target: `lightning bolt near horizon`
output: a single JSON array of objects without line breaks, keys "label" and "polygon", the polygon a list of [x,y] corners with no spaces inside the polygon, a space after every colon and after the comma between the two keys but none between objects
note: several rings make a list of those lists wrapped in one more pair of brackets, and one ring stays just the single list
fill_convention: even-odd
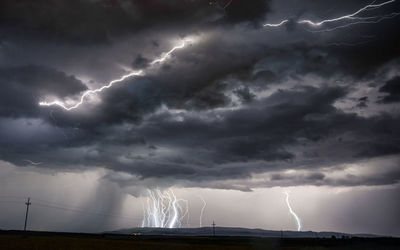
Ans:
[{"label": "lightning bolt near horizon", "polygon": [[202,200],[203,204],[203,206],[200,212],[199,222],[199,226],[201,229],[202,225],[202,220],[203,214],[207,204],[203,197],[200,195],[197,196]]},{"label": "lightning bolt near horizon", "polygon": [[[68,111],[72,110],[77,108],[84,103],[86,97],[93,94],[100,92],[106,89],[110,88],[116,83],[122,82],[126,79],[134,76],[138,76],[145,75],[145,70],[140,70],[138,71],[134,71],[122,76],[119,78],[111,81],[107,84],[100,87],[100,88],[89,90],[85,92],[80,96],[79,101],[74,104],[75,105],[68,106],[65,102],[57,100],[49,102],[42,101],[38,104],[41,106],[58,106]],[[164,53],[158,58],[149,63],[152,67],[153,66],[159,63],[162,63],[167,60],[174,51],[184,48],[186,44],[186,42],[190,42],[190,40],[184,39],[181,44],[174,47],[170,50]]]},{"label": "lightning bolt near horizon", "polygon": [[295,218],[297,225],[297,231],[301,231],[301,227],[302,227],[300,218],[298,216],[293,210],[290,204],[289,199],[289,193],[288,191],[284,191],[285,196],[286,194],[286,198],[285,200],[287,205],[289,209],[289,211],[294,218]]},{"label": "lightning bolt near horizon", "polygon": [[167,190],[162,192],[161,190],[157,189],[153,191],[148,188],[147,207],[143,205],[144,216],[141,225],[143,227],[175,228],[178,228],[182,227],[182,222],[185,217],[187,217],[187,222],[189,219],[189,205],[187,200],[177,198],[172,189]]}]

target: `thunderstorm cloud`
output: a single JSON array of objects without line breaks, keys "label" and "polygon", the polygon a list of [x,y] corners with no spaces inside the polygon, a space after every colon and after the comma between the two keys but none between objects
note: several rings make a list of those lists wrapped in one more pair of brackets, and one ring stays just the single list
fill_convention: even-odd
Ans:
[{"label": "thunderstorm cloud", "polygon": [[[332,30],[319,30],[297,22],[302,19],[321,20],[326,16],[333,17],[353,12],[364,5],[366,1],[271,1],[267,0],[243,1],[160,0],[140,1],[127,0],[25,1],[2,0],[0,6],[0,161],[22,169],[33,165],[23,159],[43,163],[35,167],[36,171],[52,171],[56,173],[105,169],[107,181],[122,187],[182,187],[227,189],[250,191],[259,188],[297,186],[352,187],[397,185],[400,180],[400,55],[398,30],[400,17],[388,18],[376,23],[357,24]],[[147,74],[129,78],[102,92],[90,96],[76,109],[68,111],[58,106],[39,106],[38,102],[57,100],[73,103],[87,90],[97,88],[132,71],[143,69]],[[174,51],[165,62],[151,68],[149,63],[187,38],[192,40],[184,48]],[[374,10],[373,15],[380,15],[400,11],[399,2]],[[289,20],[280,27],[263,27],[264,23],[278,23],[285,19]],[[336,26],[347,24],[343,21]]]}]

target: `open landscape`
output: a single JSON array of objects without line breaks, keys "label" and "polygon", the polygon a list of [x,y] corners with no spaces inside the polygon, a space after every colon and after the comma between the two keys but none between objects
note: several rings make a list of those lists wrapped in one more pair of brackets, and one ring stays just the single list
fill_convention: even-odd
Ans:
[{"label": "open landscape", "polygon": [[133,249],[195,249],[374,250],[400,250],[400,0],[0,0],[0,249],[70,250]]},{"label": "open landscape", "polygon": [[151,236],[147,235],[105,234],[92,234],[70,233],[7,231],[0,231],[0,249],[4,250],[43,249],[65,250],[76,249],[84,250],[119,249],[165,249],[170,250],[191,249],[195,250],[200,249],[230,249],[234,250],[249,249],[285,249],[290,250],[294,249],[305,250],[309,250],[313,249],[318,250],[338,249],[343,250],[374,250],[378,249],[395,250],[399,249],[400,243],[400,238],[387,238],[383,237],[375,238],[363,238],[359,237],[345,238],[289,238],[267,237],[211,236],[169,236],[155,235]]}]

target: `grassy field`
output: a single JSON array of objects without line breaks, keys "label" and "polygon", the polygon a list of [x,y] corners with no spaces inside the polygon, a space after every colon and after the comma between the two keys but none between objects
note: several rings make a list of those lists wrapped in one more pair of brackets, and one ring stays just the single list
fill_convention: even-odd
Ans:
[{"label": "grassy field", "polygon": [[400,240],[396,238],[386,238],[372,239],[368,238],[344,239],[290,239],[268,238],[228,237],[173,237],[151,236],[130,237],[108,236],[64,236],[56,235],[52,236],[46,235],[28,235],[8,234],[6,235],[0,235],[0,249],[47,249],[58,250],[77,249],[81,250],[122,249],[169,249],[173,250],[188,249],[194,250],[199,249],[234,249],[285,249],[290,250],[298,249],[303,250],[316,249],[320,250],[327,249],[361,249],[365,250],[374,249],[385,249],[390,250],[399,249]]}]

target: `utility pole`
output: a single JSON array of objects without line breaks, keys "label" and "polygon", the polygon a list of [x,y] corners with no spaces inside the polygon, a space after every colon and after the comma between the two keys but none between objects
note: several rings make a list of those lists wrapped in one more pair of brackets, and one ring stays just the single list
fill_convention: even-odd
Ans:
[{"label": "utility pole", "polygon": [[27,221],[28,217],[29,207],[31,205],[30,198],[27,199],[29,200],[25,203],[27,207],[26,210],[25,222],[24,227],[24,231],[26,231]]},{"label": "utility pole", "polygon": [[215,238],[215,227],[216,225],[214,221],[213,222],[212,224],[213,228],[213,235]]}]

